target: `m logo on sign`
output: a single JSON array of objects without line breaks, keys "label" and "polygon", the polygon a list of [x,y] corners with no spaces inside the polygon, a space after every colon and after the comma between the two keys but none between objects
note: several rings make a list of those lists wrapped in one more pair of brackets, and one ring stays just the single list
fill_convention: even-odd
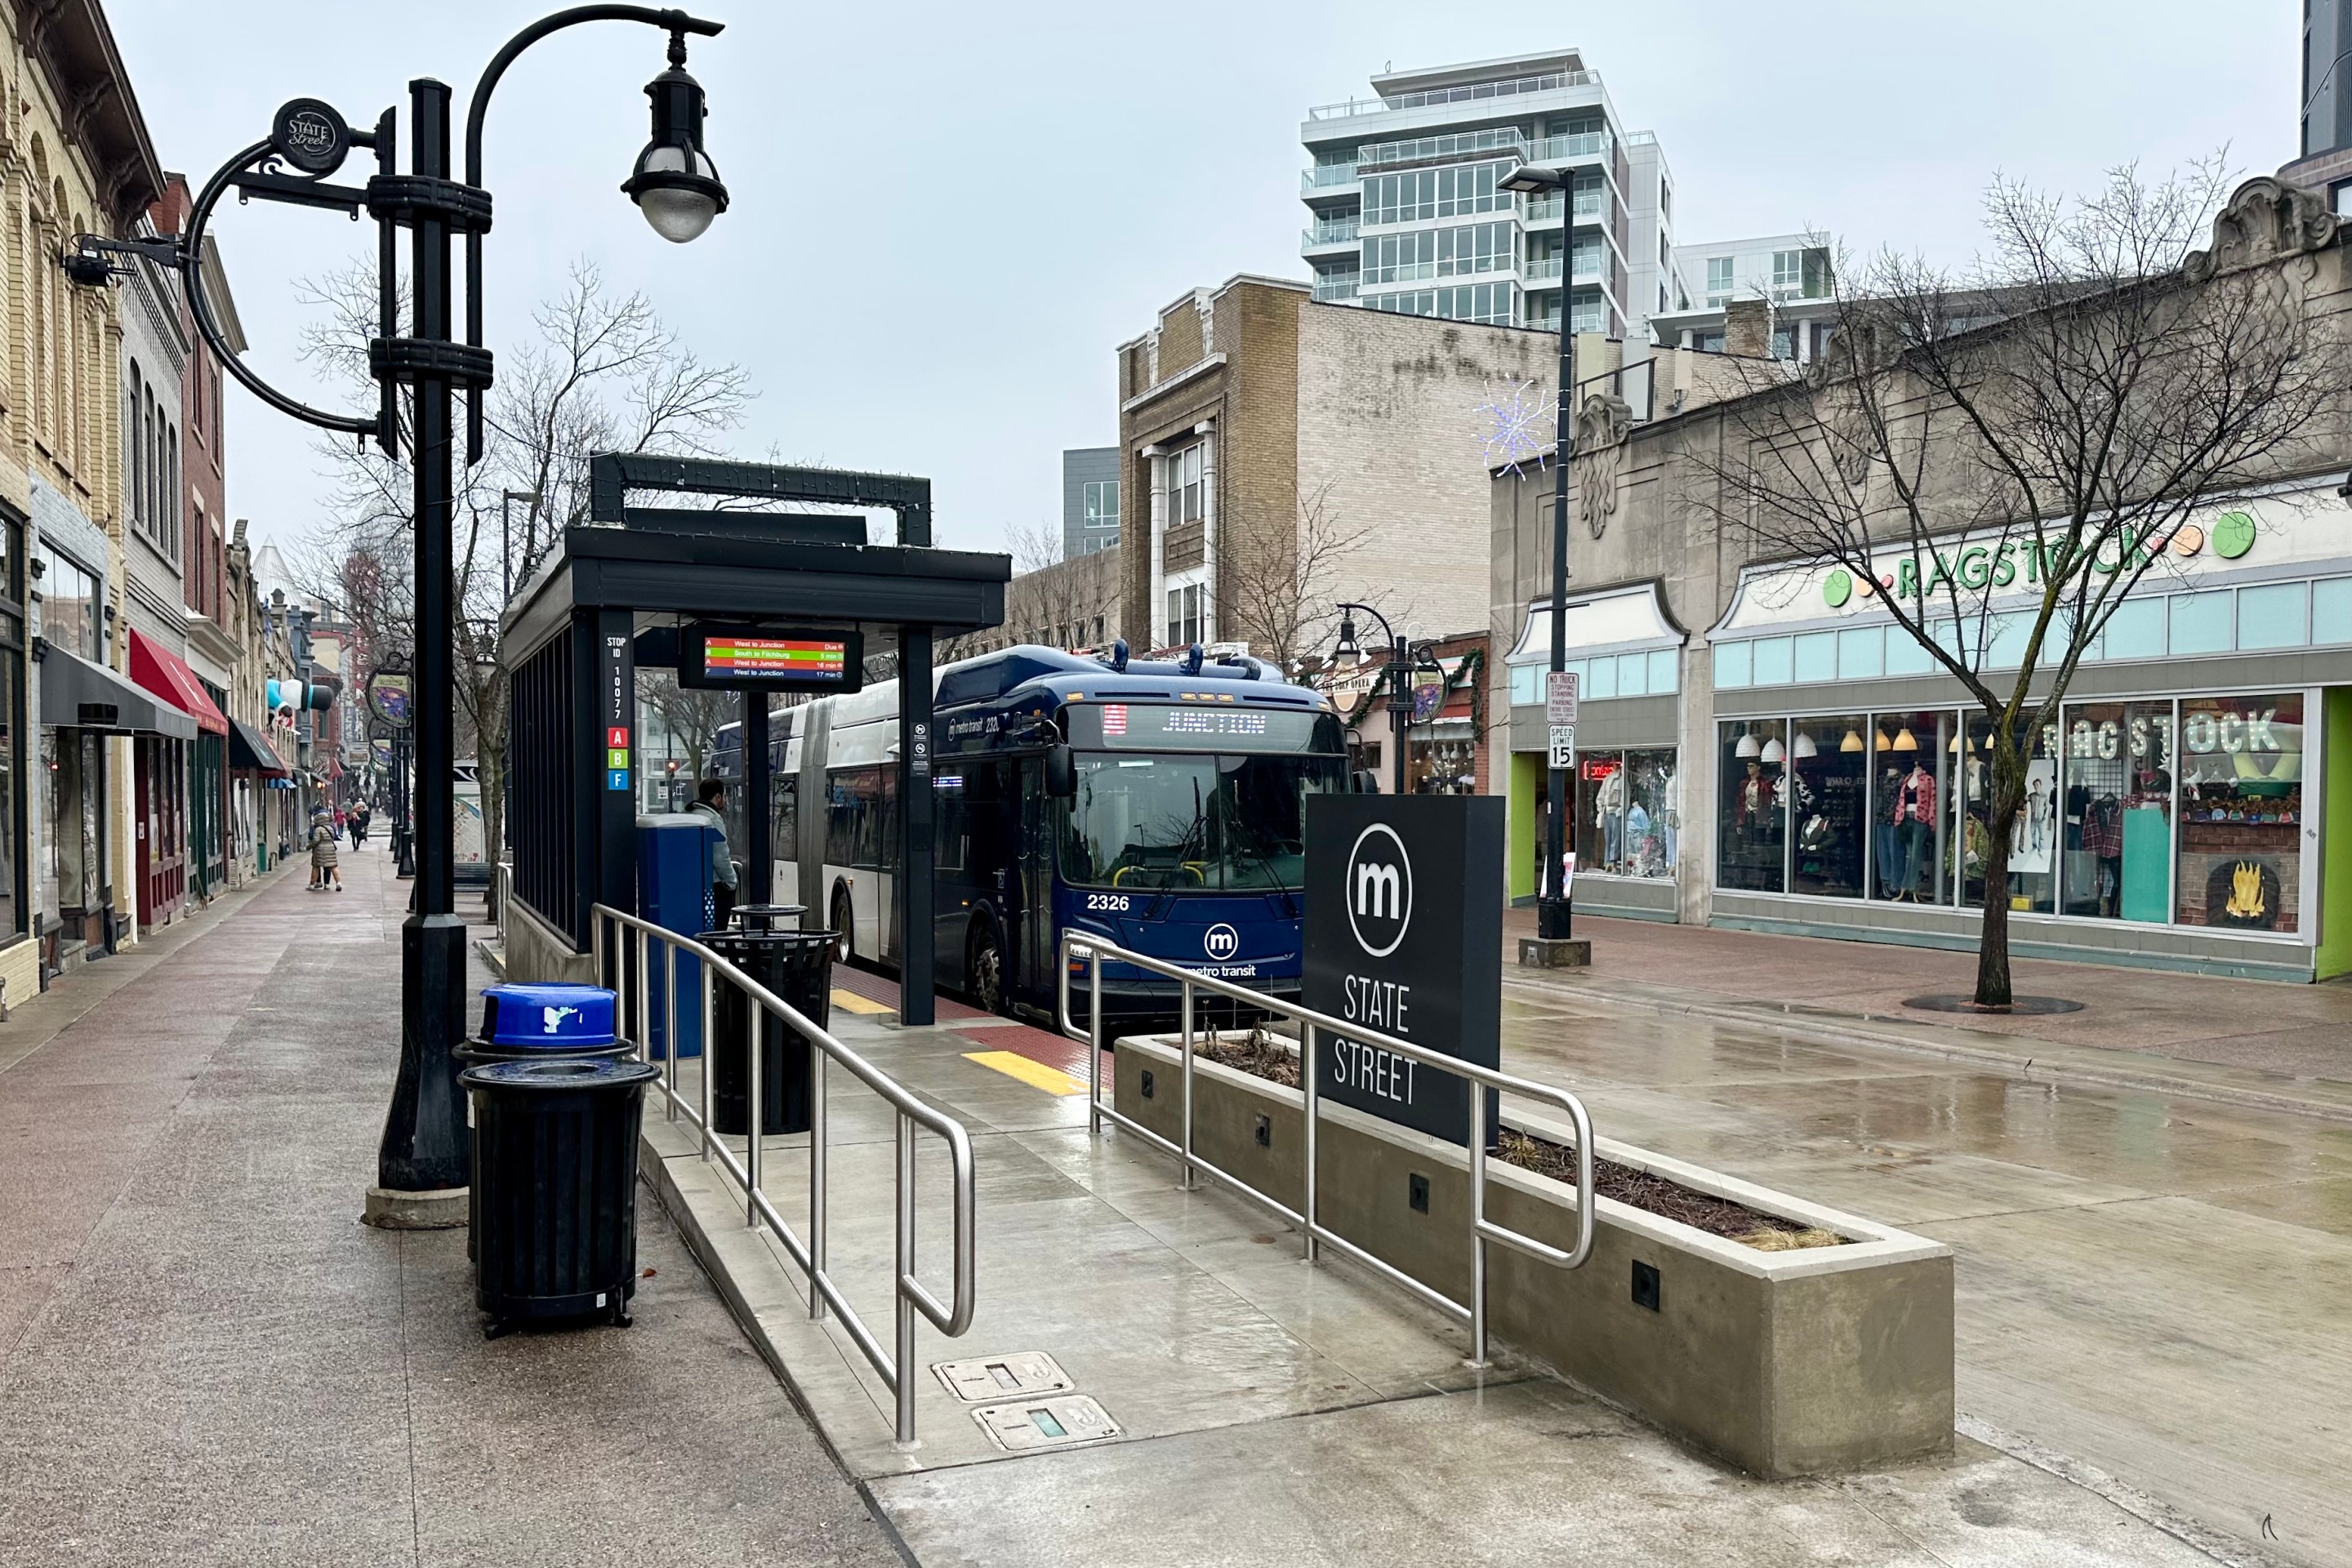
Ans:
[{"label": "m logo on sign", "polygon": [[1398,834],[1386,824],[1375,823],[1362,829],[1351,848],[1346,870],[1346,897],[1350,924],[1359,945],[1371,957],[1388,957],[1402,943],[1412,917],[1413,887],[1411,860]]},{"label": "m logo on sign", "polygon": [[1220,960],[1230,959],[1237,953],[1239,945],[1238,932],[1234,926],[1221,922],[1209,927],[1203,937],[1204,951],[1210,959]]}]

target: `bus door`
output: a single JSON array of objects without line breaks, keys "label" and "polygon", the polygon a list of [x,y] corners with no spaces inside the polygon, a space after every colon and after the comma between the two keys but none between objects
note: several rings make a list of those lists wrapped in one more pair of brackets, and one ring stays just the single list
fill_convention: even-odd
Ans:
[{"label": "bus door", "polygon": [[1019,760],[1020,835],[1014,871],[1019,883],[1015,896],[1018,984],[1032,995],[1054,995],[1056,957],[1053,901],[1053,804],[1045,795],[1042,757],[1025,757]]}]

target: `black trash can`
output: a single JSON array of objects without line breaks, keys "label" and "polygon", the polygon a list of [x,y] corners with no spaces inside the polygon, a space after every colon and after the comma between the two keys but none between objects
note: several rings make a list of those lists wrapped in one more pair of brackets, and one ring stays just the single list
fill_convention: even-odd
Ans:
[{"label": "black trash can", "polygon": [[660,1076],[651,1063],[573,1058],[488,1063],[463,1071],[472,1125],[474,1237],[478,1306],[489,1317],[485,1337],[495,1337],[519,1323],[600,1313],[624,1327],[635,1281],[635,1218],[639,1129],[645,1087]]},{"label": "black trash can", "polygon": [[[809,1131],[812,1047],[782,1020],[755,1007],[738,987],[723,984],[714,987],[712,1041],[709,1060],[715,1131],[743,1134],[749,1126],[749,1040],[753,1012],[762,1014],[761,1130],[764,1136]],[[829,1026],[830,978],[835,940],[834,932],[776,929],[779,921],[800,916],[803,906],[749,905],[736,910],[738,924],[729,930],[701,933],[697,939],[820,1026]]]},{"label": "black trash can", "polygon": [[[610,989],[581,985],[509,983],[484,988],[480,1033],[453,1048],[451,1054],[464,1068],[492,1062],[585,1058],[620,1060],[635,1056],[635,1047],[615,1035],[615,994]],[[476,1258],[479,1223],[478,1184],[469,1191],[467,1255]]]}]

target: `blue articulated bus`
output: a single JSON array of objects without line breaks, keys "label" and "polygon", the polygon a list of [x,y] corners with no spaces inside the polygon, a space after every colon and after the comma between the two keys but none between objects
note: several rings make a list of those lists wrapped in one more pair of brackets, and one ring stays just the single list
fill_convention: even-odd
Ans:
[{"label": "blue articulated bus", "polygon": [[[1129,660],[1122,644],[1102,658],[1023,645],[945,667],[936,673],[935,858],[938,973],[983,1008],[1049,1016],[1055,1004],[1059,939],[1071,929],[1099,933],[1128,948],[1286,997],[1300,985],[1305,797],[1350,787],[1342,728],[1327,700],[1247,658]],[[840,931],[840,957],[895,969],[898,947],[893,881],[898,827],[898,697],[895,680],[779,711],[772,722],[773,894]],[[1174,1018],[1177,984],[1116,964],[1104,970],[1105,1019],[1144,1024]],[[741,778],[740,725],[720,731],[713,774]]]}]

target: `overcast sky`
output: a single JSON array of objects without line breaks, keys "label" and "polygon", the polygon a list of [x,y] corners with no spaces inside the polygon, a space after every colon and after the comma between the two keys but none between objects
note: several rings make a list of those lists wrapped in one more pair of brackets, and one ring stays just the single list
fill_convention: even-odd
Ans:
[{"label": "overcast sky", "polygon": [[[647,132],[642,84],[661,68],[662,39],[650,29],[602,23],[542,42],[510,72],[492,109],[486,166],[499,216],[488,246],[491,346],[527,328],[528,307],[582,257],[638,289],[707,356],[739,360],[760,390],[740,452],[932,477],[943,544],[998,549],[1007,525],[1059,521],[1059,451],[1117,439],[1112,350],[1184,289],[1244,271],[1301,278],[1298,123],[1307,106],[1367,94],[1373,72],[1577,46],[1630,128],[1655,131],[1676,179],[1676,237],[1685,242],[1817,228],[1858,249],[1889,243],[1960,263],[1978,247],[1979,195],[1997,170],[2074,191],[2124,161],[2161,170],[2226,145],[2237,170],[2265,174],[2296,153],[2299,8],[2292,0],[1973,0],[1968,4],[1788,0],[1765,7],[1686,0],[1591,7],[1469,8],[1422,0],[1202,0],[1155,16],[1099,3],[776,5],[772,0],[704,0],[729,31],[694,43],[691,68],[710,93],[708,142],[734,202],[702,240],[680,248],[656,238],[617,188]],[[411,74],[439,75],[463,97],[488,54],[551,0],[412,0],[294,7],[255,0],[115,0],[107,8],[161,159],[201,181],[292,96],[326,97],[358,125],[404,97]],[[257,369],[285,386],[304,387],[294,286],[370,247],[373,229],[326,213],[227,205],[215,223]],[[238,392],[231,411],[229,508],[280,541],[313,527],[327,489],[309,432]]]}]

